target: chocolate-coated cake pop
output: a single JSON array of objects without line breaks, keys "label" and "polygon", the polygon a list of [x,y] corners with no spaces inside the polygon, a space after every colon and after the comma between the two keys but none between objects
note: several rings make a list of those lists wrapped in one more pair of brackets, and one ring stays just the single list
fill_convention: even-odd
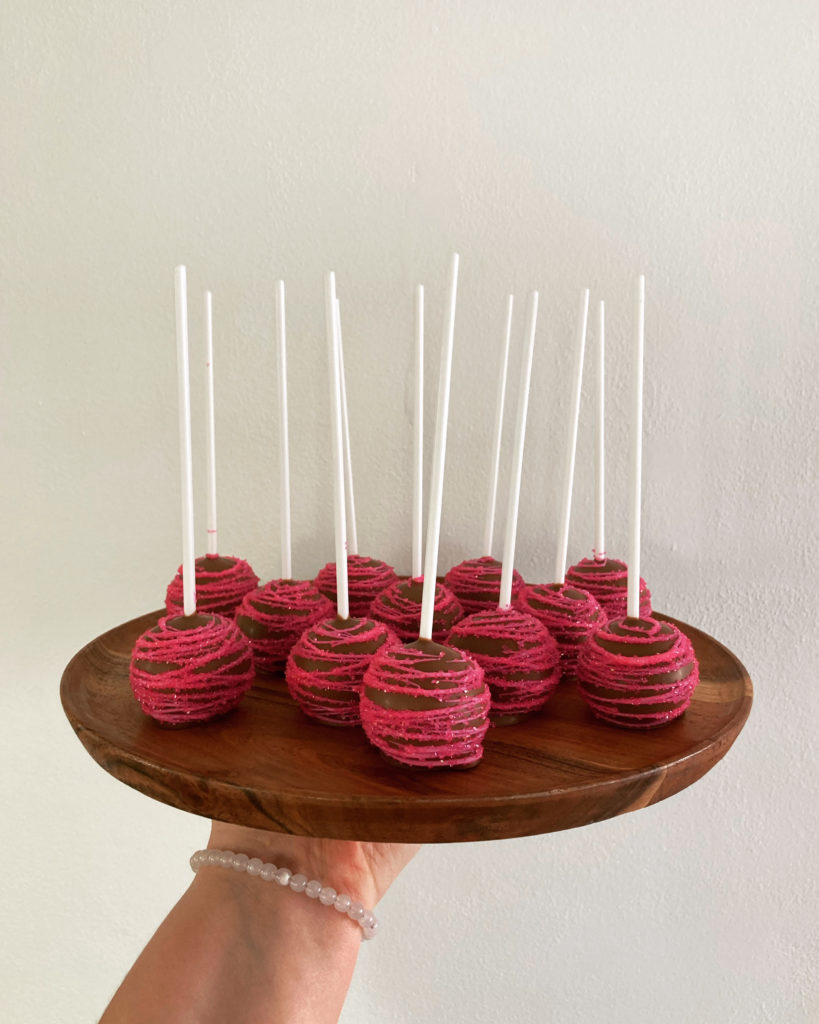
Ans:
[{"label": "chocolate-coated cake pop", "polygon": [[689,705],[693,691],[699,680],[698,664],[690,641],[675,625],[650,617],[614,619],[590,636],[579,653],[576,671],[579,691],[597,717],[613,724],[634,728],[649,728],[663,725],[679,717]]},{"label": "chocolate-coated cake pop", "polygon": [[388,758],[402,765],[421,768],[472,767],[483,757],[483,740],[489,724],[488,716],[490,697],[481,667],[468,654],[429,640],[417,640],[409,644],[383,649],[372,661],[365,674],[361,705],[361,722],[368,739]]},{"label": "chocolate-coated cake pop", "polygon": [[[366,616],[373,601],[381,592],[397,580],[397,576],[393,567],[380,560],[357,554],[348,554],[347,559],[349,611],[351,616],[361,618]],[[322,594],[335,604],[337,600],[336,585],[336,562],[329,562],[321,569],[315,579],[315,585]]]},{"label": "chocolate-coated cake pop", "polygon": [[463,619],[451,630],[447,642],[451,646],[466,652],[482,667],[491,695],[490,718],[497,725],[512,724],[542,709],[558,684],[560,677],[560,662],[558,646],[546,628],[534,617],[512,608],[496,608],[475,613]]},{"label": "chocolate-coated cake pop", "polygon": [[[616,559],[608,558],[603,559],[585,558],[567,570],[565,580],[573,586],[586,591],[594,596],[610,619],[626,616],[627,611],[627,593],[628,571],[626,563]],[[651,595],[645,582],[641,577],[640,582],[640,617],[651,616]]]},{"label": "chocolate-coated cake pop", "polygon": [[519,594],[515,603],[517,609],[538,619],[547,629],[556,642],[560,653],[561,679],[568,679],[574,676],[577,657],[580,648],[591,633],[606,622],[607,617],[596,599],[589,593],[567,584],[550,583],[546,584],[526,584]]},{"label": "chocolate-coated cake pop", "polygon": [[363,676],[373,657],[381,648],[397,642],[386,626],[370,619],[353,617],[346,619],[336,617],[322,620],[304,632],[291,650],[286,667],[286,679],[290,695],[307,715],[326,724],[352,726],[360,724],[360,699]]},{"label": "chocolate-coated cake pop", "polygon": [[181,726],[197,724],[221,716],[234,708],[252,684],[254,676],[250,644],[232,620],[214,614],[196,614],[191,616],[165,617],[139,637],[133,649],[130,666],[130,682],[134,695],[145,713],[165,726]]},{"label": "chocolate-coated cake pop", "polygon": [[[466,615],[488,608],[496,608],[499,600],[502,563],[490,556],[486,555],[478,558],[468,559],[451,568],[444,578],[444,583],[459,601]],[[515,570],[513,574],[512,589],[513,602],[525,583],[522,576]]]},{"label": "chocolate-coated cake pop", "polygon": [[322,595],[311,581],[276,579],[245,595],[236,613],[236,623],[250,641],[256,670],[265,673],[275,673],[283,671],[290,650],[305,631],[319,621],[332,616],[333,607],[330,601]]},{"label": "chocolate-coated cake pop", "polygon": [[[398,580],[377,596],[370,607],[370,616],[388,625],[400,640],[409,641],[418,637],[419,631],[423,585],[423,576],[414,579]],[[463,616],[463,610],[459,602],[444,585],[436,583],[432,633],[431,639],[439,643],[444,641],[450,630]]]},{"label": "chocolate-coated cake pop", "polygon": [[[245,595],[258,587],[259,579],[246,560],[230,556],[207,555],[195,560],[196,605],[198,610],[232,617]],[[165,606],[169,615],[183,615],[183,585],[182,566],[167,588]]]}]

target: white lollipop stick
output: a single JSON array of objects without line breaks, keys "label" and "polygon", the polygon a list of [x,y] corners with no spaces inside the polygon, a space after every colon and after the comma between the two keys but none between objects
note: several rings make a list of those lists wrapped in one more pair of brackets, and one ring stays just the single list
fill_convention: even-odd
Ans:
[{"label": "white lollipop stick", "polygon": [[414,407],[413,478],[412,565],[412,578],[417,579],[422,573],[423,551],[422,533],[423,529],[423,462],[424,378],[424,289],[422,285],[416,287],[415,304],[415,384]]},{"label": "white lollipop stick", "polygon": [[279,429],[280,467],[280,517],[281,575],[282,579],[292,579],[290,482],[286,348],[285,285],[280,279],[276,284],[276,340],[278,371]]},{"label": "white lollipop stick", "polygon": [[514,297],[509,294],[507,304],[504,339],[499,369],[493,441],[493,455],[490,476],[490,485],[485,524],[484,545],[484,554],[491,557],[492,551],[499,470],[504,408]]},{"label": "white lollipop stick", "polygon": [[175,268],[175,295],[179,428],[183,554],[182,563],[183,587],[183,612],[186,617],[196,613],[192,458],[188,325],[186,267],[181,265]]},{"label": "white lollipop stick", "polygon": [[599,321],[597,379],[595,471],[595,538],[594,555],[596,560],[604,561],[606,557],[605,548],[605,316],[604,301],[599,302]]},{"label": "white lollipop stick", "polygon": [[512,474],[509,488],[506,525],[500,587],[499,609],[505,609],[511,607],[514,560],[526,423],[539,295],[535,290],[530,296],[527,317],[525,351],[521,371],[518,398],[517,416],[513,449]]},{"label": "white lollipop stick", "polygon": [[420,625],[419,639],[431,640],[432,636],[443,489],[450,386],[459,259],[458,254],[452,255],[449,284],[443,329],[437,407],[435,436],[431,477]]},{"label": "white lollipop stick", "polygon": [[569,414],[569,428],[566,451],[561,528],[555,566],[555,582],[562,585],[565,580],[571,507],[582,380],[589,302],[589,289],[584,289],[581,295],[577,326],[572,398]]},{"label": "white lollipop stick", "polygon": [[335,276],[333,272],[328,272],[325,279],[325,313],[328,350],[334,492],[334,526],[336,566],[337,612],[339,619],[349,619],[349,611],[346,536],[346,521],[342,424],[342,410],[335,288]]},{"label": "white lollipop stick", "polygon": [[637,279],[636,302],[636,326],[632,386],[631,488],[630,517],[630,551],[628,565],[627,606],[627,618],[640,618],[640,559],[642,428],[644,333],[645,310],[645,278],[641,275]]},{"label": "white lollipop stick", "polygon": [[206,291],[204,297],[204,314],[206,357],[206,397],[207,419],[207,483],[208,505],[207,552],[211,555],[218,554],[216,487],[215,407],[214,392],[212,301],[212,292]]},{"label": "white lollipop stick", "polygon": [[343,435],[345,459],[344,463],[347,511],[348,545],[348,552],[353,555],[358,554],[355,503],[354,496],[348,411],[345,376],[343,352],[343,342],[339,301],[336,297],[335,307],[336,311],[336,328],[338,336],[340,382]]}]

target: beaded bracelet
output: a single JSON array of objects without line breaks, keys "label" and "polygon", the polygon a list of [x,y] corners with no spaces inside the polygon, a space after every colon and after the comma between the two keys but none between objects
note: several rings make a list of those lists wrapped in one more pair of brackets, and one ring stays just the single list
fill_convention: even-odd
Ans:
[{"label": "beaded bracelet", "polygon": [[326,906],[332,906],[338,911],[345,914],[362,928],[364,939],[372,939],[377,932],[378,923],[374,915],[359,902],[344,894],[339,894],[332,887],[323,885],[318,880],[308,880],[304,874],[295,874],[287,868],[264,862],[257,858],[250,858],[245,854],[213,849],[198,850],[189,858],[193,872],[206,865],[219,866],[245,872],[264,881],[274,881],[296,893],[302,893]]}]

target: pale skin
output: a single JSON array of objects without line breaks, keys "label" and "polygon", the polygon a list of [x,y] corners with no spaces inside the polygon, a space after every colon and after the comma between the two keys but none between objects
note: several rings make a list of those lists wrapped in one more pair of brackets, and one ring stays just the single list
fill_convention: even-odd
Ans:
[{"label": "pale skin", "polygon": [[[312,1024],[336,1024],[352,978],[362,939],[361,928],[344,914],[280,886],[227,868],[203,866],[134,964],[103,1015],[99,1024]],[[284,835],[213,822],[208,847],[247,854],[306,875],[353,897],[371,910],[420,847],[413,845],[351,842]]]}]

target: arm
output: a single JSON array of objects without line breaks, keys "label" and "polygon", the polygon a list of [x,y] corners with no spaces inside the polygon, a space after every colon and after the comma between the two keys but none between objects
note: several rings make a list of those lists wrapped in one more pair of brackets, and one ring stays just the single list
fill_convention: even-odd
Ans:
[{"label": "arm", "polygon": [[[223,868],[205,866],[156,932],[118,990],[99,1024],[221,1024],[228,1020],[243,1024],[333,1024],[337,1021],[354,971],[361,939],[361,928],[344,914],[276,884]],[[419,847],[396,844],[369,844],[280,835],[214,822],[208,846],[243,853],[302,873],[350,895],[371,909]]]}]

